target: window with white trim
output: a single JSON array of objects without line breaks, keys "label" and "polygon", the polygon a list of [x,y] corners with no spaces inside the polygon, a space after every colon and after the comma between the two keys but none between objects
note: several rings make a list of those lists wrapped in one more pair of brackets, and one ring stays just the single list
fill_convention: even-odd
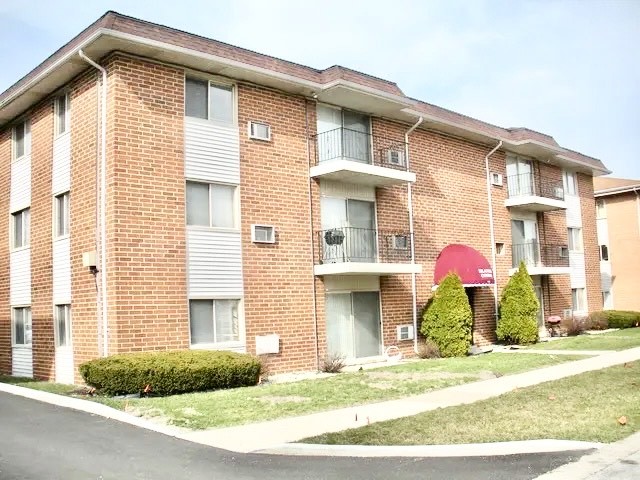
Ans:
[{"label": "window with white trim", "polygon": [[608,247],[609,246],[604,244],[599,246],[600,252],[600,260],[603,261],[609,261],[609,256]]},{"label": "window with white trim", "polygon": [[30,346],[32,343],[32,326],[31,307],[18,307],[12,309],[12,335],[13,345],[22,346]]},{"label": "window with white trim", "polygon": [[186,181],[186,215],[187,225],[226,228],[237,228],[236,201],[236,186],[220,184]]},{"label": "window with white trim", "polygon": [[65,94],[55,98],[55,135],[58,136],[65,134],[69,129],[69,98],[68,94]]},{"label": "window with white trim", "polygon": [[604,291],[602,292],[603,298],[603,309],[607,310],[608,309],[613,309],[613,305],[612,296],[610,291]]},{"label": "window with white trim", "polygon": [[215,84],[211,82],[187,77],[185,81],[185,116],[224,123],[234,123],[234,100],[233,89],[231,86]]},{"label": "window with white trim", "polygon": [[56,347],[63,347],[71,345],[71,336],[70,313],[70,305],[66,304],[61,305],[56,305],[54,313],[55,319],[55,339]]},{"label": "window with white trim", "polygon": [[582,228],[568,227],[568,246],[570,251],[577,252],[583,252],[582,232]]},{"label": "window with white trim", "polygon": [[585,288],[573,288],[572,291],[572,310],[575,312],[587,312],[586,297],[586,292]]},{"label": "window with white trim", "polygon": [[30,209],[28,208],[12,213],[12,248],[20,248],[28,246],[30,242]]},{"label": "window with white trim", "polygon": [[564,190],[566,195],[577,195],[577,186],[576,173],[572,171],[564,170],[563,172],[563,176]]},{"label": "window with white trim", "polygon": [[189,300],[189,311],[190,325],[191,345],[223,344],[236,343],[240,342],[239,305],[239,300],[235,299],[213,300],[194,300]]},{"label": "window with white trim", "polygon": [[606,204],[604,199],[596,199],[596,216],[598,219],[602,219],[607,218],[606,211]]},{"label": "window with white trim", "polygon": [[31,144],[30,121],[24,121],[13,128],[13,159],[16,160],[21,158],[31,153]]},{"label": "window with white trim", "polygon": [[54,234],[56,238],[66,236],[69,234],[69,192],[65,192],[65,193],[55,196],[54,201]]}]

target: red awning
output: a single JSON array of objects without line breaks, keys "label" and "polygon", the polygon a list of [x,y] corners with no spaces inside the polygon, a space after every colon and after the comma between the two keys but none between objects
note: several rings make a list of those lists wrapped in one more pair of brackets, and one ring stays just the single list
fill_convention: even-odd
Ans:
[{"label": "red awning", "polygon": [[490,264],[482,254],[473,248],[462,244],[450,244],[441,251],[436,261],[434,275],[434,284],[438,285],[443,278],[450,272],[456,272],[465,287],[494,285],[494,279],[493,272]]}]

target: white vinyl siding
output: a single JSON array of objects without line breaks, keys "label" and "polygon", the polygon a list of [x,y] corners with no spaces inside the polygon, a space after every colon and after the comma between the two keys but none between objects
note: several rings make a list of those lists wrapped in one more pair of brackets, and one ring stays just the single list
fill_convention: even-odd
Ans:
[{"label": "white vinyl siding", "polygon": [[31,277],[30,248],[10,252],[10,302],[12,305],[31,304]]},{"label": "white vinyl siding", "polygon": [[240,298],[243,292],[242,269],[242,255],[240,233],[210,230],[187,229],[188,265],[188,285],[190,298]]},{"label": "white vinyl siding", "polygon": [[71,273],[70,250],[70,239],[67,237],[58,239],[53,242],[53,250],[52,254],[53,260],[53,301],[58,304],[71,302]]},{"label": "white vinyl siding", "polygon": [[565,198],[565,202],[567,207],[566,212],[567,223],[567,227],[582,227],[581,212],[581,205],[580,198],[576,196],[569,196]]},{"label": "white vinyl siding", "polygon": [[189,179],[196,179],[202,181],[240,184],[240,163],[239,132],[237,127],[230,125],[220,125],[188,117],[185,120],[185,176]]},{"label": "white vinyl siding", "polygon": [[70,169],[71,147],[71,135],[62,135],[54,138],[53,151],[52,174],[52,194],[56,194],[70,190]]},{"label": "white vinyl siding", "polygon": [[599,219],[596,221],[597,229],[597,237],[599,244],[609,244],[608,228],[607,219]]},{"label": "white vinyl siding", "polygon": [[25,156],[11,164],[11,177],[10,208],[11,212],[13,212],[29,207],[31,202],[31,156]]},{"label": "white vinyl siding", "polygon": [[33,378],[33,364],[32,347],[12,347],[12,376]]},{"label": "white vinyl siding", "polygon": [[606,209],[606,204],[604,199],[600,198],[601,199],[596,199],[596,218],[599,219],[605,219],[607,218]]},{"label": "white vinyl siding", "polygon": [[585,258],[584,253],[580,252],[569,252],[570,274],[570,283],[572,288],[581,288],[585,287],[586,283],[585,264]]}]

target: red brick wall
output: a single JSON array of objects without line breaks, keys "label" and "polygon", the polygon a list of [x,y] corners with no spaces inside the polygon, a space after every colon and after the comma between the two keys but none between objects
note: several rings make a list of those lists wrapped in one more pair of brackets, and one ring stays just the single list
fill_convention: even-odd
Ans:
[{"label": "red brick wall", "polygon": [[30,210],[31,260],[31,279],[32,301],[31,305],[33,334],[32,342],[34,377],[44,379],[54,379],[54,333],[52,295],[53,274],[52,269],[52,201],[51,186],[54,124],[53,119],[53,101],[47,101],[30,115],[32,151],[31,158],[31,206]]},{"label": "red brick wall", "polygon": [[107,146],[107,249],[109,328],[109,353],[164,349],[189,348],[186,260],[184,150],[184,75],[183,70],[116,55],[108,59],[109,91]]},{"label": "red brick wall", "polygon": [[11,129],[7,127],[0,132],[0,218],[6,219],[0,222],[0,373],[11,374],[11,313],[9,299],[9,276],[10,270],[9,247],[9,227],[10,209],[9,205],[11,169]]},{"label": "red brick wall", "polygon": [[[238,122],[240,130],[241,172],[241,222],[243,253],[244,298],[247,347],[249,352],[255,352],[255,336],[273,333],[280,334],[280,354],[268,356],[271,372],[316,369],[313,292],[314,286],[313,261],[309,203],[309,178],[304,100],[254,86],[238,85]],[[250,225],[256,223],[276,226],[276,244],[252,244]],[[271,142],[248,139],[246,125],[249,120],[265,122],[271,126]]]},{"label": "red brick wall", "polygon": [[582,228],[585,262],[586,285],[587,293],[588,311],[594,311],[601,310],[603,306],[599,260],[599,250],[597,236],[595,204],[593,189],[593,180],[591,176],[577,173],[578,192],[580,199],[582,222]]}]

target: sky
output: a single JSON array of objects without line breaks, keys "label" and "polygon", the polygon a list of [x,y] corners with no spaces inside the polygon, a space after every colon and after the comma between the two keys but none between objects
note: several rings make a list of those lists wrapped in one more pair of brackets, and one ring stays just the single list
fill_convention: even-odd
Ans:
[{"label": "sky", "polygon": [[302,0],[154,0],[73,1],[69,0],[0,0],[0,92],[6,89],[109,9],[316,68],[324,68],[337,64],[396,82],[405,94],[503,127],[527,127],[553,136],[561,146],[601,159],[615,176],[640,179],[640,0],[516,0],[327,0],[311,2]]}]

